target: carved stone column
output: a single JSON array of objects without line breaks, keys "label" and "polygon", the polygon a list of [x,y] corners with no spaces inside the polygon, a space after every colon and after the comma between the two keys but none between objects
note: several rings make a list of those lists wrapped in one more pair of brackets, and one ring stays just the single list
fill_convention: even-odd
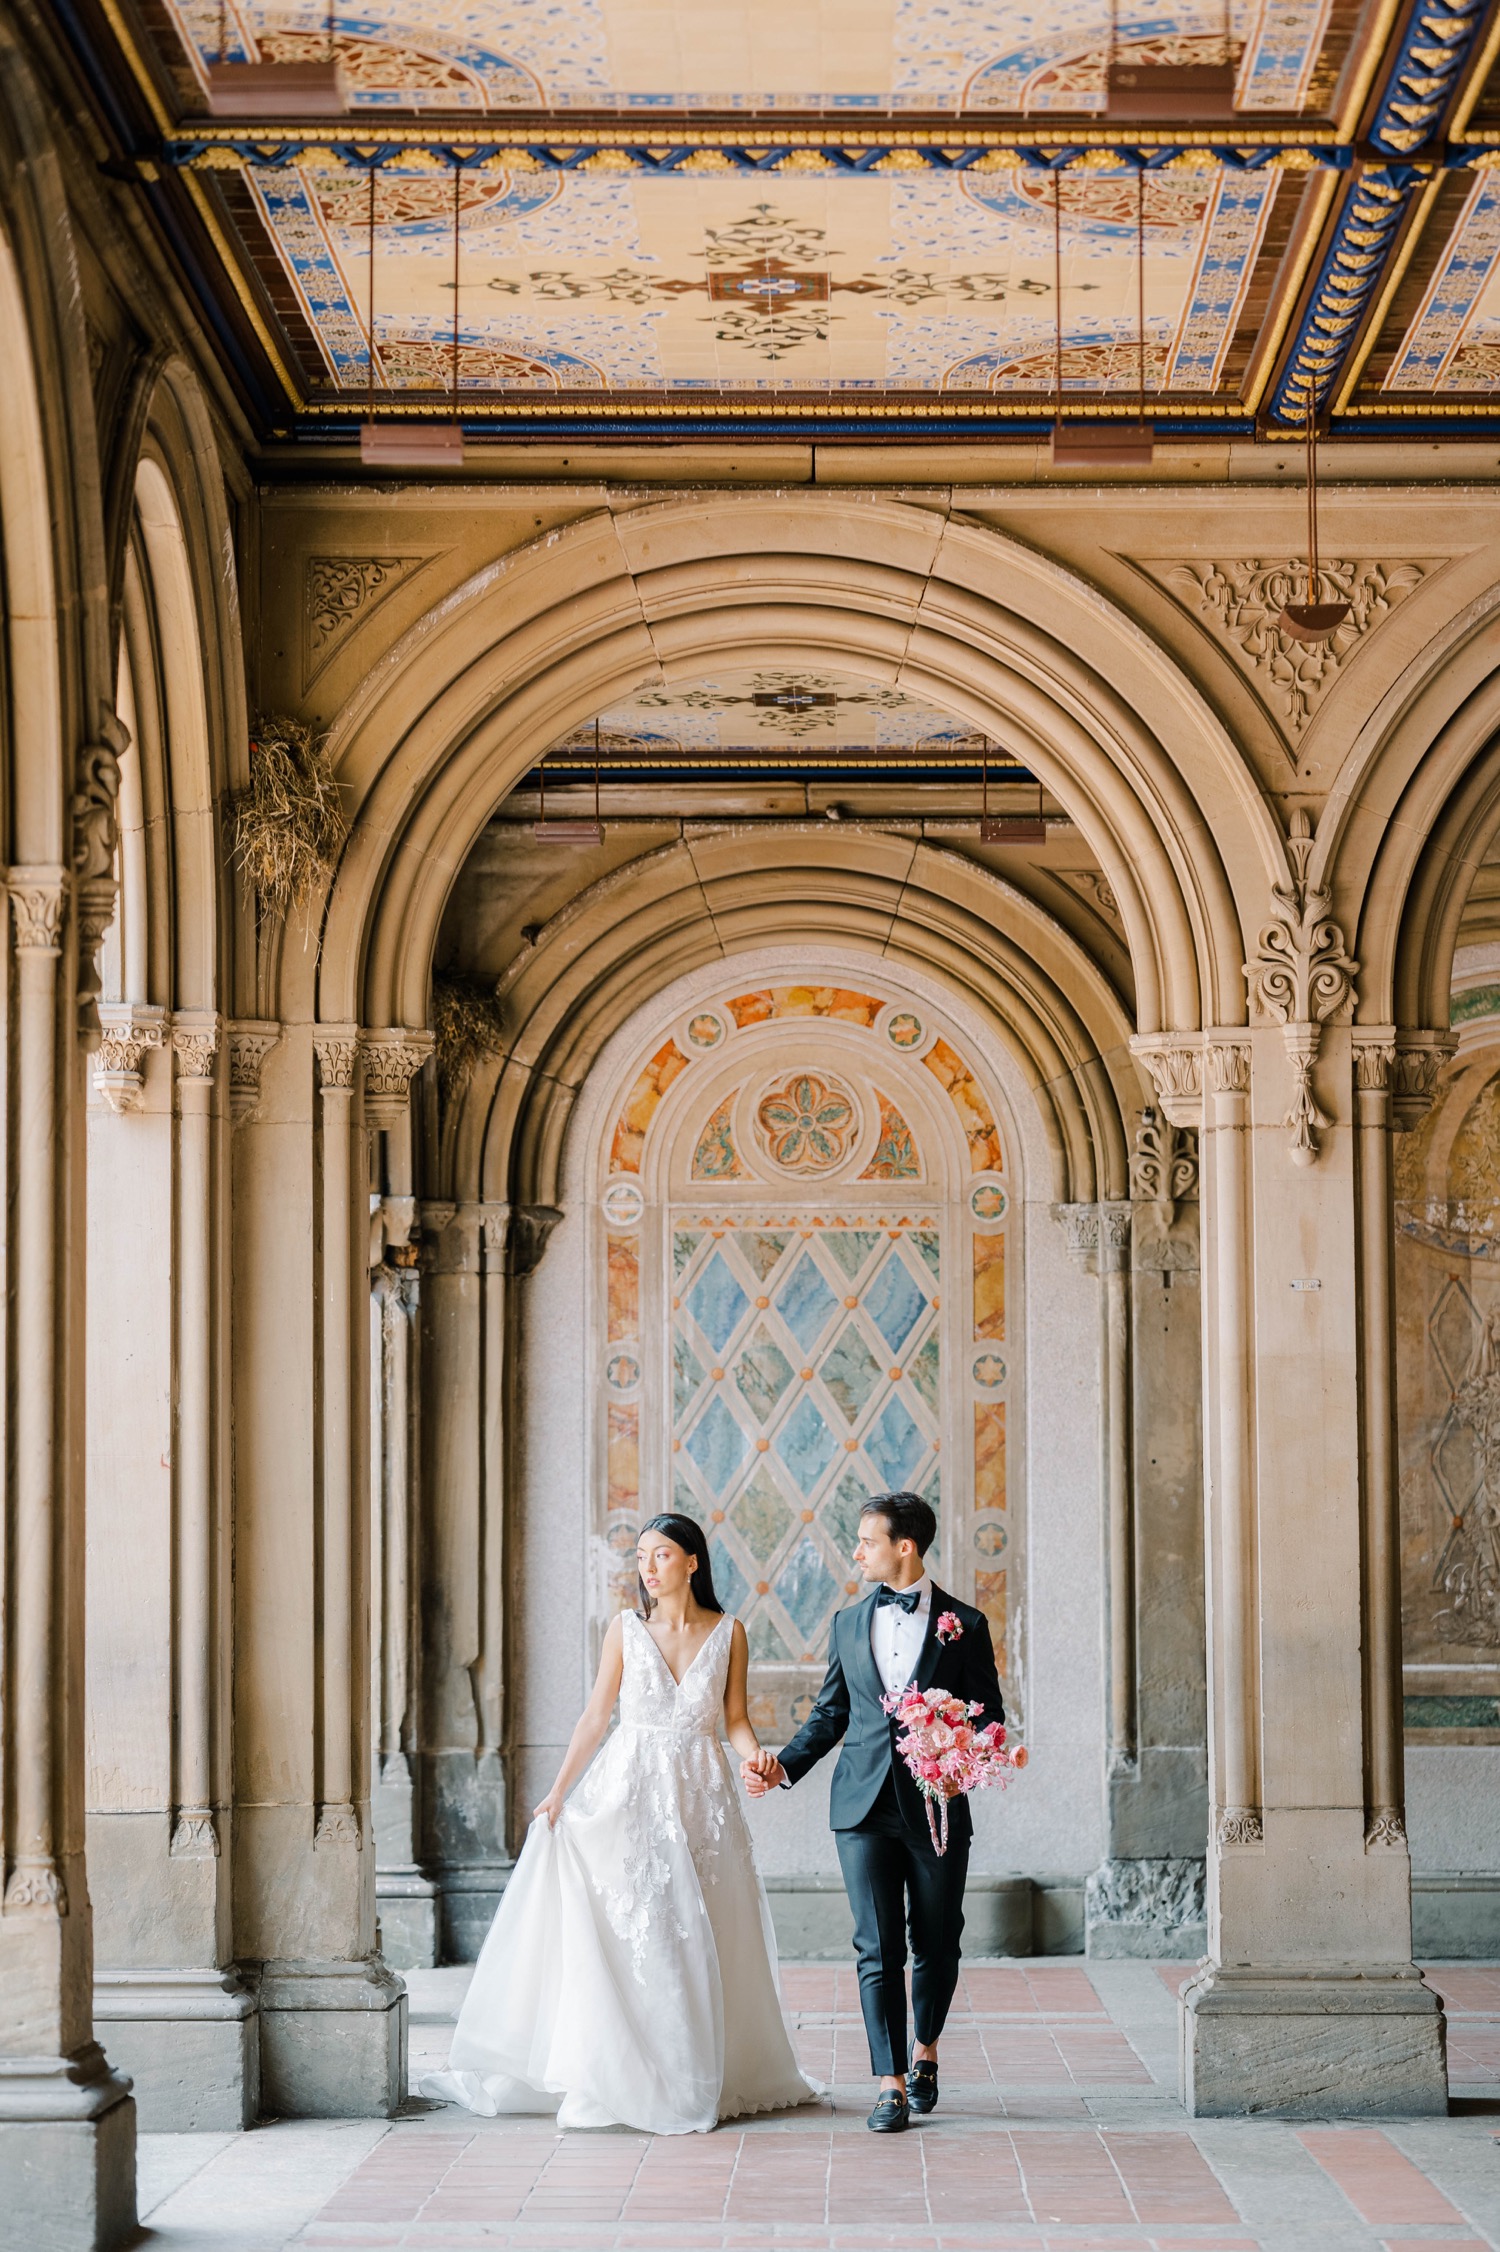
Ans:
[{"label": "carved stone column", "polygon": [[368,1182],[357,1082],[358,1036],[355,1026],[286,1023],[264,1062],[257,1101],[234,1133],[235,1259],[236,1775],[234,1912],[237,1956],[253,1975],[259,2007],[265,2108],[291,2116],[389,2116],[406,2094],[406,1994],[376,1949],[374,1859],[367,1836],[369,1783]]},{"label": "carved stone column", "polygon": [[426,1203],[422,1206],[422,1659],[420,1777],[422,1858],[439,1885],[441,1960],[473,1960],[507,1876],[505,1785],[501,1752],[504,1478],[501,1456],[509,1215],[503,1205]]},{"label": "carved stone column", "polygon": [[1130,1496],[1129,1523],[1111,1520],[1111,1753],[1106,1781],[1106,1857],[1085,1888],[1086,1947],[1091,1957],[1199,1956],[1204,1944],[1204,1834],[1207,1817],[1202,1547],[1197,1134],[1146,1110],[1133,1145],[1130,1212],[1126,1384],[1124,1411],[1115,1411],[1128,1434],[1129,1458],[1114,1481]]},{"label": "carved stone column", "polygon": [[134,2110],[126,2083],[111,2071],[91,2032],[91,1923],[83,1862],[83,1526],[76,1468],[81,1452],[81,1308],[74,1296],[73,1151],[82,1086],[72,978],[61,965],[68,904],[67,871],[54,867],[12,867],[8,880],[14,983],[6,1014],[4,1151],[12,1240],[11,1293],[3,1321],[11,1421],[3,1473],[8,1572],[2,1600],[8,1686],[0,1713],[6,1786],[0,1955],[0,2211],[17,2244],[102,2247],[124,2241],[134,2227]]},{"label": "carved stone column", "polygon": [[[89,1855],[96,1905],[95,2017],[133,2083],[141,2125],[155,2131],[231,2130],[251,2123],[260,2108],[255,2004],[229,1966],[228,1763],[229,1548],[225,1366],[226,1283],[221,1235],[220,1019],[212,1013],[156,1011],[129,1012],[157,1030],[173,1069],[140,1086],[126,1108],[99,1068],[94,1079],[108,1107],[90,1116],[89,1463]],[[109,1065],[124,1008],[105,1003],[102,1064]]]},{"label": "carved stone column", "polygon": [[[436,1884],[419,1866],[415,1787],[418,1551],[417,1498],[420,1284],[415,1247],[396,1246],[373,1270],[371,1280],[372,1713],[374,1752],[372,1811],[376,1863],[376,1897],[383,1956],[397,1970],[430,1966],[437,1962]],[[381,1228],[382,1246],[391,1223]]]},{"label": "carved stone column", "polygon": [[[1319,1084],[1304,1083],[1311,1112],[1286,1111],[1286,1045],[1279,1025],[1203,1035],[1205,1385],[1212,1796],[1216,1812],[1208,1859],[1208,1959],[1181,1991],[1183,2099],[1197,2116],[1256,2111],[1305,2116],[1326,2113],[1333,2090],[1340,2113],[1435,2113],[1447,2108],[1440,2007],[1411,1964],[1407,1857],[1370,1833],[1367,1817],[1366,1589],[1370,1555],[1361,1331],[1381,1307],[1363,1299],[1370,1261],[1356,1180],[1353,1039],[1309,988],[1294,1016],[1318,1027]],[[1309,910],[1302,935],[1333,976],[1349,973],[1336,928],[1319,929]],[[1297,1164],[1299,1116],[1314,1144]]]}]

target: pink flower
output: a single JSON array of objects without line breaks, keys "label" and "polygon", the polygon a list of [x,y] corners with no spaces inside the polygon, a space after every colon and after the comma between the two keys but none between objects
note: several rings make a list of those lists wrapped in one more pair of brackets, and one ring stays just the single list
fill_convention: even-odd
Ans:
[{"label": "pink flower", "polygon": [[961,1638],[963,1631],[962,1625],[956,1613],[950,1610],[940,1615],[936,1630],[938,1640],[944,1644]]}]

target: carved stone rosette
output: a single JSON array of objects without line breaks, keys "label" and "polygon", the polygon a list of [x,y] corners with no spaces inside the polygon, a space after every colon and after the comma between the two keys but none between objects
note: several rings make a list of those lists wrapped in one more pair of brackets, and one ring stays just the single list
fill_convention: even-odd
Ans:
[{"label": "carved stone rosette", "polygon": [[116,1002],[100,1004],[101,1037],[93,1075],[95,1089],[113,1112],[123,1114],[140,1109],[144,1088],[143,1060],[147,1052],[162,1050],[167,1037],[167,1021],[162,1008],[144,1004]]},{"label": "carved stone rosette", "polygon": [[229,1023],[228,1032],[231,1119],[236,1124],[252,1116],[259,1099],[261,1070],[265,1058],[282,1037],[280,1024],[267,1020],[240,1020]]},{"label": "carved stone rosette", "polygon": [[1323,1025],[1352,1005],[1358,964],[1346,951],[1342,931],[1331,915],[1331,893],[1309,883],[1308,870],[1315,843],[1306,811],[1293,813],[1286,848],[1292,877],[1288,884],[1272,886],[1278,913],[1261,927],[1256,955],[1243,966],[1253,1010],[1281,1026],[1294,1075],[1293,1101],[1283,1122],[1291,1131],[1292,1162],[1305,1167],[1316,1162],[1319,1152],[1317,1134],[1332,1123],[1315,1102],[1311,1077],[1320,1051]]},{"label": "carved stone rosette", "polygon": [[435,1040],[432,1031],[391,1028],[365,1032],[360,1043],[364,1072],[365,1115],[368,1126],[388,1130],[400,1124],[406,1113],[411,1082],[434,1050]]}]

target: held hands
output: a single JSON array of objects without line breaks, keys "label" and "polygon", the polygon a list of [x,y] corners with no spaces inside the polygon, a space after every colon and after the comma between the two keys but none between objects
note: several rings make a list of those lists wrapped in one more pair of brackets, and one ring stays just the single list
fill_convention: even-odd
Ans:
[{"label": "held hands", "polygon": [[741,1777],[749,1795],[757,1799],[773,1789],[780,1787],[787,1779],[779,1759],[764,1746],[753,1755],[741,1761]]}]

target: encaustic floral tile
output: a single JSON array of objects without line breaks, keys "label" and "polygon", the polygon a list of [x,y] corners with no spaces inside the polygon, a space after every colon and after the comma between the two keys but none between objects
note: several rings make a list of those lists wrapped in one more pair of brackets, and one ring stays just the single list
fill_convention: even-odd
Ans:
[{"label": "encaustic floral tile", "polygon": [[[559,390],[1051,390],[1061,329],[1064,389],[1133,388],[1139,378],[1137,175],[1123,171],[1050,176],[1020,167],[985,175],[781,177],[760,187],[739,176],[476,174],[460,187],[457,345],[460,388]],[[368,174],[309,162],[247,171],[268,234],[319,340],[330,382],[350,391],[445,387],[451,381],[455,310],[451,183],[432,172],[383,171],[375,186],[375,367],[368,353],[371,259]],[[1201,393],[1215,388],[1283,173],[1233,174],[1211,166],[1150,176],[1143,193],[1146,374],[1149,387]],[[1053,196],[1061,193],[1061,295],[1056,288]]]},{"label": "encaustic floral tile", "polygon": [[[614,108],[625,112],[684,107],[1041,111],[1101,107],[1107,18],[1095,0],[872,0],[861,8],[811,8],[799,0],[675,0],[654,7],[639,0],[389,0],[339,15],[338,41],[356,106],[502,111],[518,108]],[[1230,12],[1243,107],[1292,110],[1302,102],[1327,26],[1330,0],[1235,0]],[[212,58],[286,60],[321,51],[326,19],[321,2],[293,7],[267,0],[236,0],[221,13],[219,0],[167,0],[185,45],[201,68]],[[1165,10],[1120,9],[1114,28],[1118,47],[1180,61],[1222,41],[1220,0],[1178,0]]]}]

